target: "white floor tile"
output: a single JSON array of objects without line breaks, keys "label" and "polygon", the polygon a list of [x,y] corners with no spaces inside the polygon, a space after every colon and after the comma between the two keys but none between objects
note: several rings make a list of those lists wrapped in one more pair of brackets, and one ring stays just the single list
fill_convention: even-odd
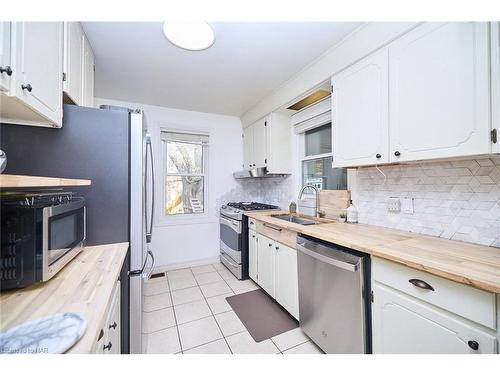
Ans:
[{"label": "white floor tile", "polygon": [[177,324],[182,324],[212,315],[212,314],[206,301],[203,299],[198,301],[190,302],[185,304],[177,305],[174,307]]},{"label": "white floor tile", "polygon": [[216,272],[214,271],[215,272],[210,272],[206,273],[198,274],[195,276],[197,281],[199,285],[201,285],[218,282],[223,281],[222,277]]},{"label": "white floor tile", "polygon": [[203,299],[203,295],[202,294],[199,287],[195,286],[197,287],[186,288],[186,289],[175,290],[171,292],[173,303],[175,305],[177,305]]},{"label": "white floor tile", "polygon": [[245,331],[240,333],[227,337],[226,338],[231,350],[235,354],[275,354],[280,352],[278,348],[274,344],[270,339],[258,343],[254,341],[248,331]]},{"label": "white floor tile", "polygon": [[161,278],[161,280],[157,279],[154,279],[150,281],[144,283],[144,285],[143,292],[145,296],[150,296],[163,293],[169,292],[169,290],[168,283],[166,278]]},{"label": "white floor tile", "polygon": [[172,306],[172,302],[171,298],[170,293],[161,293],[163,294],[158,294],[150,296],[145,296],[143,303],[143,311],[148,312],[166,308]]},{"label": "white floor tile", "polygon": [[168,328],[176,325],[175,319],[172,307],[167,308],[150,312],[143,312],[143,333],[150,333]]},{"label": "white floor tile", "polygon": [[304,343],[310,340],[309,337],[304,334],[300,327],[296,328],[273,337],[271,339],[280,350],[283,351],[296,346],[300,344]]},{"label": "white floor tile", "polygon": [[321,349],[316,346],[312,341],[309,341],[304,343],[287,350],[282,353],[284,354],[324,354]]},{"label": "white floor tile", "polygon": [[211,310],[213,314],[217,314],[228,311],[231,311],[232,309],[228,302],[227,303],[226,297],[229,297],[235,294],[231,292],[226,294],[225,294],[207,298],[207,301]]},{"label": "white floor tile", "polygon": [[225,268],[217,271],[221,276],[224,280],[228,280],[229,279],[234,280],[232,279],[237,280],[236,277],[227,269]]},{"label": "white floor tile", "polygon": [[172,327],[164,330],[149,334],[146,337],[147,342],[146,347],[146,354],[171,354],[178,353],[181,349],[177,329],[176,327]]},{"label": "white floor tile", "polygon": [[226,267],[220,262],[218,262],[211,265],[213,266],[215,270],[220,271],[218,270],[226,269]]},{"label": "white floor tile", "polygon": [[236,294],[242,293],[254,290],[259,289],[259,286],[251,280],[249,279],[245,280],[231,279],[227,279],[226,282]]},{"label": "white floor tile", "polygon": [[185,276],[178,276],[171,278],[169,278],[169,284],[171,291],[197,286],[197,282],[192,274],[191,275]]},{"label": "white floor tile", "polygon": [[225,340],[220,338],[219,340],[190,349],[184,352],[184,354],[232,354]]},{"label": "white floor tile", "polygon": [[210,264],[206,265],[199,266],[193,267],[190,268],[195,275],[209,272],[214,272],[215,270],[215,268]]},{"label": "white floor tile", "polygon": [[223,337],[221,332],[213,316],[209,316],[209,317],[183,324],[178,326],[182,348],[184,350],[185,350],[219,339]]},{"label": "white floor tile", "polygon": [[208,298],[209,297],[218,296],[216,295],[226,294],[232,291],[230,287],[227,285],[225,281],[221,281],[219,282],[202,285],[200,287],[204,296]]},{"label": "white floor tile", "polygon": [[190,276],[192,276],[192,273],[190,269],[189,268],[185,268],[183,269],[179,269],[175,270],[167,271],[167,276],[169,279],[169,281],[174,278]]},{"label": "white floor tile", "polygon": [[224,336],[229,336],[246,330],[246,328],[233,310],[219,314],[215,315],[215,317]]}]

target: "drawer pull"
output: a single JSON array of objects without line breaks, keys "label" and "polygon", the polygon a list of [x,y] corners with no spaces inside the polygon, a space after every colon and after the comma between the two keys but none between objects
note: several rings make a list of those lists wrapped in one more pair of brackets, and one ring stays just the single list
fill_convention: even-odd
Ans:
[{"label": "drawer pull", "polygon": [[101,328],[97,341],[100,341],[104,335],[104,330],[102,329]]},{"label": "drawer pull", "polygon": [[419,279],[410,279],[409,282],[415,286],[419,288],[429,290],[434,291],[434,289],[431,285],[424,281]]},{"label": "drawer pull", "polygon": [[468,346],[472,349],[476,351],[479,349],[479,345],[477,341],[471,340],[468,341]]},{"label": "drawer pull", "polygon": [[111,328],[116,329],[117,325],[116,321],[115,323],[114,321],[112,325],[109,325],[110,330]]},{"label": "drawer pull", "polygon": [[280,232],[282,231],[282,228],[277,227],[270,225],[266,223],[262,224],[266,227],[274,230]]},{"label": "drawer pull", "polygon": [[106,350],[110,351],[112,347],[112,343],[110,342],[108,342],[108,344],[103,346],[103,350],[104,350],[108,349]]}]

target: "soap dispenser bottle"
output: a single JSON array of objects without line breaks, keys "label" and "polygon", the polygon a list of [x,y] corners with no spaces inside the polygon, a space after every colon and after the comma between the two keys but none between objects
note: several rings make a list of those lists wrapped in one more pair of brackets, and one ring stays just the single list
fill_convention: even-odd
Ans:
[{"label": "soap dispenser bottle", "polygon": [[349,203],[349,206],[346,211],[347,211],[347,217],[346,221],[349,223],[357,223],[358,221],[358,212],[355,206],[353,204],[351,199]]}]

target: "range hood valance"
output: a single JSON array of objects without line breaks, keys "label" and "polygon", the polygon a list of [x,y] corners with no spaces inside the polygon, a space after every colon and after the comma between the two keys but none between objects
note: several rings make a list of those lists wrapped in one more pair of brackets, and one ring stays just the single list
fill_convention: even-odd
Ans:
[{"label": "range hood valance", "polygon": [[245,170],[238,171],[233,173],[233,177],[236,179],[259,178],[282,177],[287,176],[287,174],[276,174],[270,173],[268,172],[266,167],[259,167],[261,168],[256,168]]}]

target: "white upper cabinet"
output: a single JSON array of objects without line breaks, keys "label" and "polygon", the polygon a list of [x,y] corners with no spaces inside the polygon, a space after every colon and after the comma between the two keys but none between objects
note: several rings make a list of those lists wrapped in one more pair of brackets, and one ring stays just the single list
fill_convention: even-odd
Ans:
[{"label": "white upper cabinet", "polygon": [[63,22],[58,22],[13,22],[14,42],[13,49],[16,61],[14,70],[15,82],[12,92],[20,101],[46,118],[56,127],[62,126],[62,87],[63,65]]},{"label": "white upper cabinet", "polygon": [[9,91],[10,87],[10,79],[12,75],[11,50],[11,22],[6,22],[0,21],[0,91]]},{"label": "white upper cabinet", "polygon": [[402,37],[389,46],[390,138],[391,162],[483,154],[491,152],[490,128],[489,61],[489,27],[488,23],[453,22],[451,23],[427,23],[415,29]]},{"label": "white upper cabinet", "polygon": [[333,167],[357,166],[389,162],[388,147],[388,59],[387,50],[385,49],[353,65],[332,78],[332,107]]},{"label": "white upper cabinet", "polygon": [[[491,86],[492,118],[492,140],[494,141],[492,144],[493,149],[491,150],[495,153],[500,153],[500,28],[499,22],[493,22],[491,26],[490,34],[491,38]],[[496,136],[496,142],[495,139],[495,134]]]},{"label": "white upper cabinet", "polygon": [[269,173],[278,174],[291,174],[291,134],[290,117],[286,115],[276,113],[272,113],[266,117],[250,125],[243,130],[243,140],[244,168],[247,169],[266,167]]},{"label": "white upper cabinet", "polygon": [[94,54],[92,50],[91,46],[87,38],[83,34],[83,62],[82,101],[82,106],[93,107],[94,105],[94,83],[95,61]]},{"label": "white upper cabinet", "polygon": [[83,91],[82,87],[83,81],[83,52],[84,34],[81,26],[79,22],[64,22],[64,68],[65,80],[63,86],[65,94],[74,104],[81,105],[82,103],[82,95]]}]

